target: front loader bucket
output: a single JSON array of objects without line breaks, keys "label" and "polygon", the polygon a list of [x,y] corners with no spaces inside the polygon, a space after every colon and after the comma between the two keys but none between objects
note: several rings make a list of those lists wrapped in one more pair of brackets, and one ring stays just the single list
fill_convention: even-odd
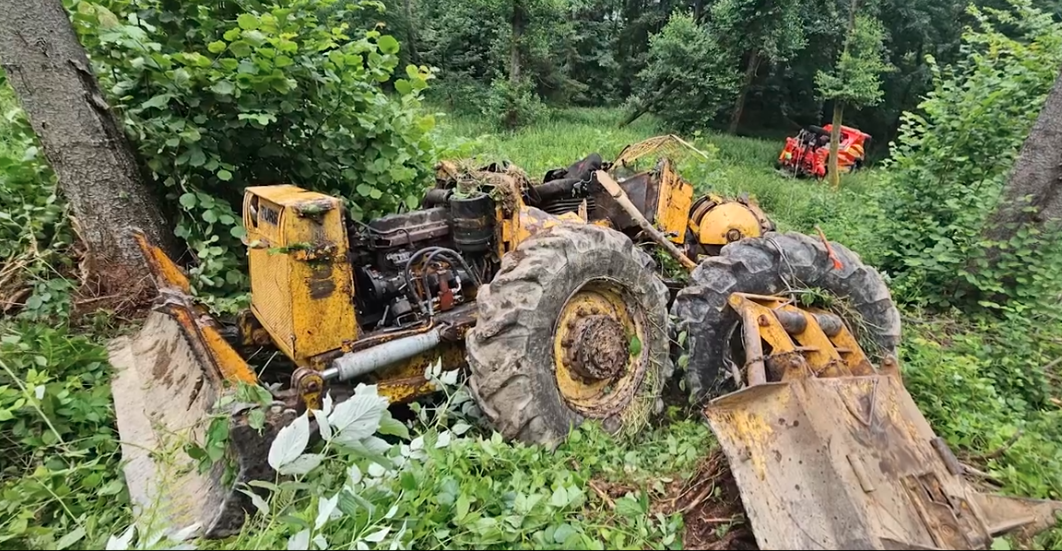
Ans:
[{"label": "front loader bucket", "polygon": [[[138,235],[139,244],[154,274],[159,292],[155,306],[138,333],[113,340],[109,347],[110,361],[117,372],[112,387],[124,462],[124,470],[132,501],[149,523],[159,520],[176,529],[199,522],[206,537],[218,537],[233,533],[243,522],[247,497],[221,482],[225,463],[217,462],[206,473],[199,472],[198,465],[185,451],[188,444],[204,446],[217,400],[237,382],[256,383],[255,374],[222,336],[215,321],[191,299],[187,278],[165,254]],[[228,438],[229,446],[237,451],[238,481],[259,477],[267,469],[268,435],[260,436],[236,416],[227,416],[231,425]]]},{"label": "front loader bucket", "polygon": [[728,459],[760,549],[975,549],[988,547],[995,535],[1018,529],[1030,535],[1055,525],[1062,503],[980,494],[963,477],[963,467],[934,433],[904,387],[896,369],[878,374],[821,378],[809,377],[757,384],[712,401],[704,411]]}]

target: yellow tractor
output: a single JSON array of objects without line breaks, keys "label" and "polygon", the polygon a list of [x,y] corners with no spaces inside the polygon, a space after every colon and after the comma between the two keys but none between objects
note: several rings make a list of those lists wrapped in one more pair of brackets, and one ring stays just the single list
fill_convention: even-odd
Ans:
[{"label": "yellow tractor", "polygon": [[[350,396],[358,382],[373,384],[393,403],[407,402],[437,391],[425,371],[437,363],[446,371],[466,369],[471,393],[493,428],[507,438],[551,447],[562,441],[572,427],[592,419],[611,432],[638,432],[662,405],[661,394],[679,357],[689,358],[685,378],[727,454],[761,548],[983,548],[997,532],[1018,528],[1033,532],[1050,525],[1062,504],[983,495],[962,480],[962,468],[921,416],[900,382],[896,353],[900,318],[879,275],[842,246],[798,234],[779,234],[752,200],[700,197],[672,167],[674,152],[696,150],[672,135],[629,146],[611,163],[593,155],[534,184],[515,166],[499,163],[480,168],[444,161],[419,209],[358,224],[345,215],[342,200],[288,185],[247,187],[243,207],[251,284],[251,304],[230,332],[196,304],[183,271],[149,242],[139,240],[160,288],[156,306],[138,334],[114,341],[110,357],[118,372],[113,388],[130,492],[136,504],[164,510],[172,523],[201,522],[206,537],[223,537],[239,529],[252,506],[245,483],[276,476],[265,460],[273,437],[301,411]],[[185,442],[205,443],[215,404],[239,390],[241,384],[269,386],[274,404],[259,431],[238,403],[228,409],[228,450],[239,465],[235,480],[227,480],[220,463],[202,475],[180,449]],[[791,291],[820,287],[850,301],[860,330],[831,311],[798,308]],[[646,248],[662,251],[688,271],[688,284],[668,280]],[[275,348],[283,358],[255,371],[238,351],[253,346]],[[637,170],[637,159],[662,153],[650,169]]]}]

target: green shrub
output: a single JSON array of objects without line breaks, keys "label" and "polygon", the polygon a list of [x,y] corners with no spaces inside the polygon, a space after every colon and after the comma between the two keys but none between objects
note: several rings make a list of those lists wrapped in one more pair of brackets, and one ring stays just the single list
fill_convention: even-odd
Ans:
[{"label": "green shrub", "polygon": [[[963,56],[954,67],[940,67],[931,62],[935,84],[917,113],[905,113],[902,131],[893,150],[888,181],[881,199],[882,222],[879,234],[886,252],[880,265],[893,276],[898,297],[907,302],[944,307],[951,306],[1001,308],[1015,309],[1058,296],[1062,282],[1057,276],[1062,266],[1058,246],[1049,246],[1053,239],[1026,228],[1007,244],[991,243],[984,238],[985,222],[998,205],[1001,190],[1023,142],[1031,128],[1062,65],[1062,24],[1032,6],[1028,0],[1012,0],[1013,12],[970,9],[979,24],[964,35]],[[1016,29],[1017,38],[1011,38],[996,28],[1006,26]],[[986,256],[995,249],[1000,255],[990,262]]]},{"label": "green shrub", "polygon": [[706,27],[698,24],[691,14],[675,12],[659,33],[651,35],[646,67],[637,76],[636,94],[629,102],[632,107],[651,100],[669,90],[662,100],[655,102],[650,110],[669,128],[680,131],[702,128],[715,118],[722,109],[731,106],[738,88],[740,78],[732,61],[719,46]]},{"label": "green shrub", "polygon": [[492,120],[497,124],[510,130],[531,124],[540,119],[545,114],[546,108],[534,91],[533,87],[528,79],[521,79],[515,85],[506,79],[496,78],[492,83],[483,108],[483,114]]},{"label": "green shrub", "polygon": [[[75,260],[68,251],[74,237],[67,215],[65,201],[59,196],[56,179],[30,126],[0,70],[0,307],[5,300],[26,305],[19,311],[23,317],[40,318],[68,315],[70,308],[68,292],[73,284],[59,276],[73,269]],[[20,290],[27,288],[30,294],[20,294]]]},{"label": "green shrub", "polygon": [[72,545],[85,537],[83,545],[94,540],[97,549],[114,524],[127,514],[125,490],[119,471],[119,444],[113,427],[114,417],[110,396],[109,375],[105,349],[87,339],[44,326],[24,324],[0,324],[0,427],[4,436],[0,441],[0,542],[4,548],[25,548],[54,549]]},{"label": "green shrub", "polygon": [[[264,184],[291,184],[348,198],[354,218],[373,216],[418,204],[421,190],[429,179],[433,147],[427,135],[434,123],[433,117],[418,115],[419,97],[430,75],[427,69],[409,66],[395,79],[399,42],[389,35],[349,28],[345,19],[379,4],[365,0],[347,6],[335,0],[277,0],[242,9],[235,3],[160,3],[149,0],[113,0],[105,6],[82,1],[76,5],[75,19],[83,41],[93,55],[98,75],[153,176],[165,186],[178,218],[176,233],[190,244],[200,263],[191,274],[202,291],[227,292],[243,286],[240,204],[245,186]],[[394,95],[385,94],[385,83],[394,87]]]}]

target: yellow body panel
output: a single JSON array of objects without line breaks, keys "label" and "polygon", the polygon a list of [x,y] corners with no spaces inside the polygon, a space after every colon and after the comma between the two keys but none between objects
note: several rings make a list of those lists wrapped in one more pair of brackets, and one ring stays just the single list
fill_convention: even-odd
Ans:
[{"label": "yellow body panel", "polygon": [[[724,245],[738,239],[761,236],[761,223],[749,208],[737,202],[723,202],[710,210],[703,216],[695,230],[699,243],[705,245]],[[732,238],[737,235],[737,239]]]},{"label": "yellow body panel", "polygon": [[344,344],[356,339],[358,330],[353,302],[352,268],[347,258],[348,243],[339,199],[287,185],[246,188],[243,218],[249,241],[249,267],[252,291],[252,311],[280,349],[299,366],[314,367],[313,357],[342,349]]},{"label": "yellow body panel", "polygon": [[660,182],[656,218],[656,224],[670,241],[681,245],[685,240],[685,233],[693,197],[693,186],[684,180],[672,169],[670,161],[665,159]]}]

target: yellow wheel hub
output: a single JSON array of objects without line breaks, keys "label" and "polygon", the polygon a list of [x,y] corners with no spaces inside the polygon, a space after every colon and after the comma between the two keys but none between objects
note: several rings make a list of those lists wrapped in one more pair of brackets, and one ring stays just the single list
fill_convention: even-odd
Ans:
[{"label": "yellow wheel hub", "polygon": [[593,280],[584,285],[570,297],[562,308],[555,327],[553,347],[555,372],[558,388],[566,401],[579,412],[590,417],[607,417],[615,414],[628,404],[645,375],[648,358],[645,342],[645,316],[636,306],[636,302],[615,283],[607,280]]}]

